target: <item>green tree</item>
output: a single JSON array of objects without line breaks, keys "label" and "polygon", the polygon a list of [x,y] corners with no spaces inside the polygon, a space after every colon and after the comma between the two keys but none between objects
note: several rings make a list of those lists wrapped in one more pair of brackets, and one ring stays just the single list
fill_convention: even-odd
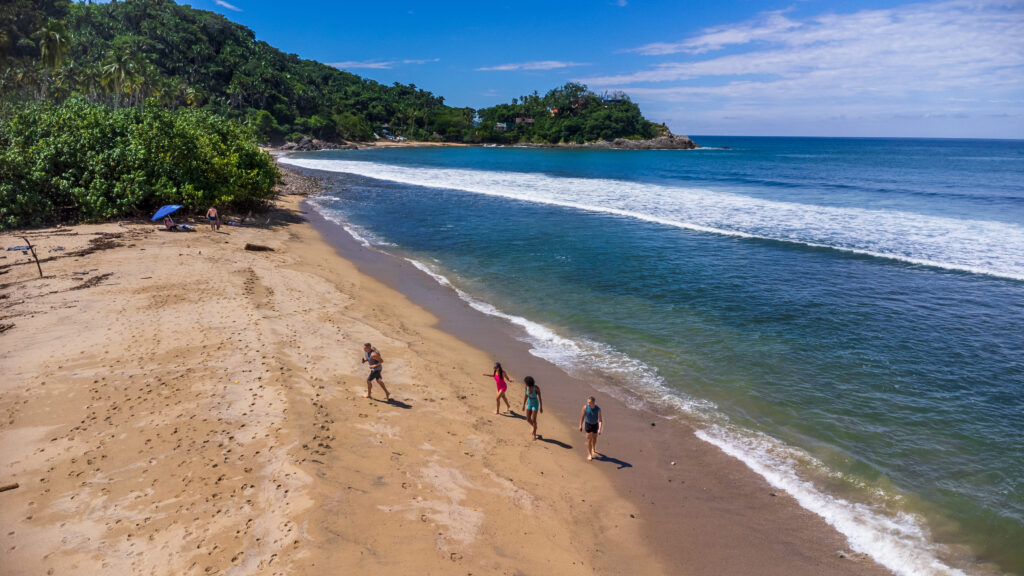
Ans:
[{"label": "green tree", "polygon": [[49,19],[44,26],[31,36],[39,42],[42,63],[48,68],[56,68],[60,66],[70,46],[71,40],[63,22]]}]

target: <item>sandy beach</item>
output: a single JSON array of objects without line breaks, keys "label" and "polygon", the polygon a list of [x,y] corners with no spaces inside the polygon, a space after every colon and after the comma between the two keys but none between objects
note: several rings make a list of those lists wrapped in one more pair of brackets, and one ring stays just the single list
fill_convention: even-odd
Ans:
[{"label": "sandy beach", "polygon": [[[602,396],[610,431],[598,444],[605,460],[586,462],[584,436],[575,429],[581,404],[592,389],[531,355],[501,327],[466,312],[422,274],[372,254],[349,256],[348,250],[365,250],[309,213],[301,201],[315,185],[292,173],[274,211],[216,233],[200,222],[195,233],[170,233],[143,221],[25,231],[42,261],[42,279],[32,259],[17,252],[0,252],[0,485],[18,485],[0,493],[4,575],[71,574],[765,574],[791,575],[888,573],[870,559],[850,552],[842,535],[738,462],[700,440],[683,423],[664,422]],[[485,376],[497,356],[518,381],[508,392],[515,412],[521,414],[524,375],[533,374],[541,385],[545,401],[538,442],[521,416],[494,414],[494,381]],[[363,399],[367,371],[360,361],[363,342],[372,342],[385,359],[383,375],[394,402]],[[0,248],[23,244],[19,234],[2,234]],[[246,243],[273,249],[245,250]]]}]

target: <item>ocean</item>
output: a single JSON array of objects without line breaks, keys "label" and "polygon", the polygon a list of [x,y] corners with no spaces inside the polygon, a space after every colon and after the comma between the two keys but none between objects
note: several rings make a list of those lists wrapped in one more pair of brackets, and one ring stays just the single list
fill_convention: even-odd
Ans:
[{"label": "ocean", "polygon": [[284,157],[284,163],[335,174],[326,194],[311,201],[318,211],[366,244],[407,259],[478,309],[517,325],[535,355],[601,384],[603,391],[667,418],[687,419],[701,438],[737,458],[844,533],[854,550],[869,555],[898,574],[1024,574],[1024,141],[717,137],[694,136],[703,149],[684,151],[563,150],[508,147],[396,148],[304,153]]}]

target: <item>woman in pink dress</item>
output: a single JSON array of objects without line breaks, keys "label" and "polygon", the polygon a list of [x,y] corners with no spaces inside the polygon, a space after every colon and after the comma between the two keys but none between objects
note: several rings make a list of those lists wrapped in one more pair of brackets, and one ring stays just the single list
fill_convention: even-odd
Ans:
[{"label": "woman in pink dress", "polygon": [[511,377],[505,372],[499,362],[495,362],[492,374],[484,374],[484,376],[489,376],[494,378],[497,390],[495,414],[499,414],[501,401],[504,400],[508,412],[514,414],[506,397],[507,385],[513,381]]}]

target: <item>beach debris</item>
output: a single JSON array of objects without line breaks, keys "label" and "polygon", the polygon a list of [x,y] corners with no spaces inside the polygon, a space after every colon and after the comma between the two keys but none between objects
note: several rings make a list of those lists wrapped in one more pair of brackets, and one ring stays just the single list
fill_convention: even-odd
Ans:
[{"label": "beach debris", "polygon": [[246,243],[243,249],[250,251],[274,251],[274,249],[270,247],[262,245],[256,244]]},{"label": "beach debris", "polygon": [[[26,251],[30,252],[36,263],[39,273],[39,277],[42,278],[43,274],[39,260],[35,250],[31,243],[26,237],[20,236],[26,244],[26,246],[17,246],[12,249],[23,252]],[[7,249],[11,251],[11,248]]]},{"label": "beach debris", "polygon": [[11,483],[0,486],[0,492],[3,492],[19,488],[20,487],[19,483]]},{"label": "beach debris", "polygon": [[657,426],[656,425],[656,423],[655,422],[651,422],[650,426],[651,425],[653,427]]},{"label": "beach debris", "polygon": [[8,323],[6,324],[0,324],[0,334],[1,334],[14,327],[16,325],[12,323]]},{"label": "beach debris", "polygon": [[123,238],[123,233],[104,232],[96,235],[96,237],[90,239],[86,248],[66,253],[68,257],[81,257],[89,255],[97,251],[106,250],[115,248],[125,245],[117,240]]},{"label": "beach debris", "polygon": [[93,277],[86,280],[80,284],[69,289],[70,290],[79,290],[93,287],[99,284],[113,275],[114,274],[109,272],[102,274]]},{"label": "beach debris", "polygon": [[672,461],[671,464],[673,466],[675,466],[677,463],[674,461]]}]

